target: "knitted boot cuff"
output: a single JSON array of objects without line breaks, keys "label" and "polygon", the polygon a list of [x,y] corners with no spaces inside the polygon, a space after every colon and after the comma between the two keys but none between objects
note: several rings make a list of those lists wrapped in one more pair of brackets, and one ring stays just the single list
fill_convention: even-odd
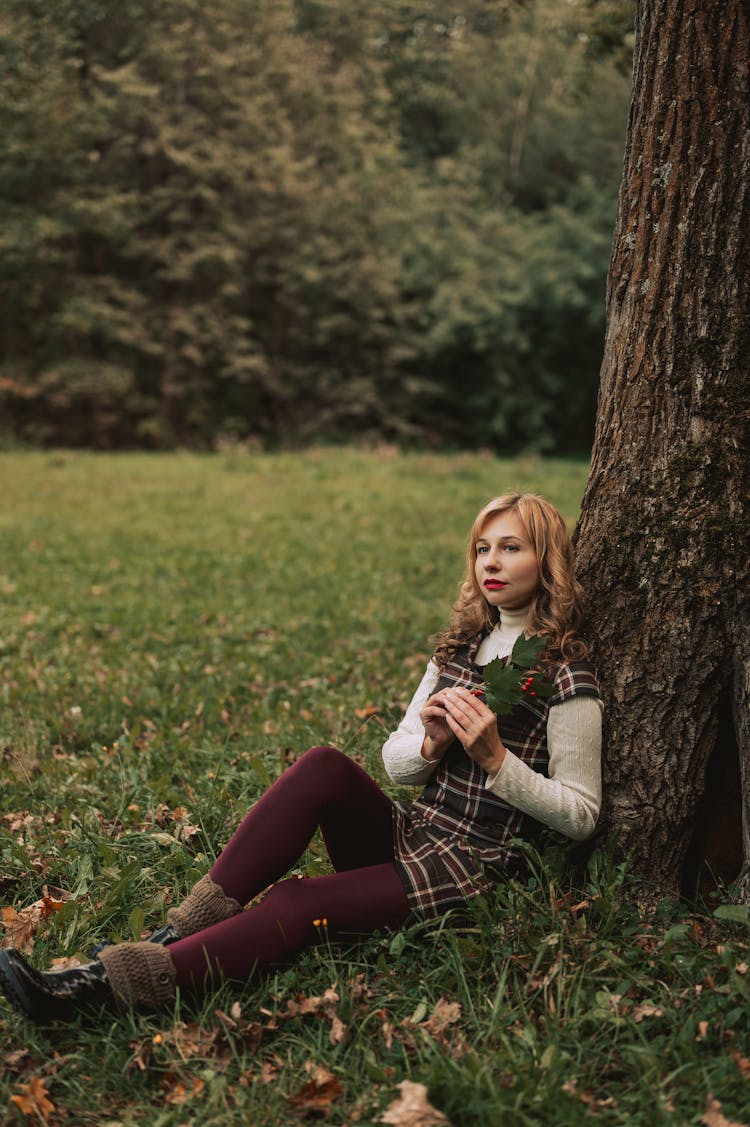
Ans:
[{"label": "knitted boot cuff", "polygon": [[148,1012],[155,1012],[165,1007],[174,999],[176,972],[174,964],[167,948],[144,941],[121,943],[104,948],[98,956],[104,967],[119,1010],[126,1010],[131,1008]]},{"label": "knitted boot cuff", "polygon": [[213,881],[209,874],[205,874],[194,886],[183,903],[168,910],[166,919],[179,933],[181,937],[186,937],[233,916],[242,910],[242,904],[235,899],[227,896],[218,884]]}]

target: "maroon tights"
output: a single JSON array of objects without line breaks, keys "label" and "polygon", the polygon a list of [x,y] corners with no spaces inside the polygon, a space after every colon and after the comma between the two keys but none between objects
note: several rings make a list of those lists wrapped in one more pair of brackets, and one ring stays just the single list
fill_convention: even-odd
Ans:
[{"label": "maroon tights", "polygon": [[[247,814],[209,873],[225,893],[244,904],[273,884],[259,904],[231,918],[172,944],[169,949],[177,970],[177,983],[182,988],[196,988],[215,970],[230,979],[246,980],[255,969],[287,961],[295,952],[318,938],[323,925],[332,937],[364,935],[385,926],[397,926],[405,921],[410,910],[395,861],[392,837],[392,802],[358,765],[334,747],[311,748],[276,780]],[[279,880],[300,857],[319,826],[335,873],[326,877]]]}]

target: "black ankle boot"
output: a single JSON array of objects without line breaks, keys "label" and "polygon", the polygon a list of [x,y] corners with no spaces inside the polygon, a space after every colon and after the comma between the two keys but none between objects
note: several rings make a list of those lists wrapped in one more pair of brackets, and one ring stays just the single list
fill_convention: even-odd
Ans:
[{"label": "black ankle boot", "polygon": [[182,938],[180,934],[177,930],[171,923],[167,922],[155,931],[148,937],[147,942],[159,944],[163,946],[168,946]]},{"label": "black ankle boot", "polygon": [[106,1006],[114,1008],[115,1001],[104,966],[99,960],[75,968],[45,973],[37,971],[14,949],[0,949],[0,988],[14,1007],[33,1020],[42,1023],[58,1020],[69,1021],[81,1012]]}]

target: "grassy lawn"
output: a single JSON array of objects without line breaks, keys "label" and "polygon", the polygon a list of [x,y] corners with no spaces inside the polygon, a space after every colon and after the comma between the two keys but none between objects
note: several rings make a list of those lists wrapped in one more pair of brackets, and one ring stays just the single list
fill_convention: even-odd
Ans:
[{"label": "grassy lawn", "polygon": [[[313,743],[336,743],[385,783],[378,752],[415,686],[456,590],[469,521],[489,497],[516,487],[544,492],[574,524],[588,469],[583,463],[322,449],[300,455],[229,452],[215,456],[0,453],[0,757],[0,905],[7,928],[22,927],[45,888],[66,902],[30,934],[35,965],[85,951],[99,938],[133,938],[162,922],[166,905],[204,872],[249,804],[288,762]],[[344,950],[323,941],[290,967],[239,990],[226,988],[157,1017],[112,1018],[50,1030],[31,1026],[0,1003],[0,1122],[103,1125],[286,1124],[323,1116],[329,1124],[377,1123],[409,1080],[426,1085],[430,1101],[453,1124],[576,1124],[586,1117],[621,1124],[701,1123],[708,1110],[737,1121],[750,1096],[750,952],[746,922],[714,920],[667,901],[648,918],[638,910],[638,890],[625,870],[597,851],[572,880],[559,850],[534,861],[535,876],[500,890],[495,903],[477,904],[471,926],[421,925]],[[299,872],[325,872],[322,844],[314,841]]]}]

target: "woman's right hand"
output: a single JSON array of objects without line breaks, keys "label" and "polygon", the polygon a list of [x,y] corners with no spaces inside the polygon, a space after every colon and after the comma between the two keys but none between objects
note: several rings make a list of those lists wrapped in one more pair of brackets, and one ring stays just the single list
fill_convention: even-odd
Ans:
[{"label": "woman's right hand", "polygon": [[420,712],[420,718],[425,731],[425,737],[421,750],[422,757],[426,760],[434,762],[442,758],[455,738],[447,723],[445,703],[443,697],[444,689],[430,697]]}]

